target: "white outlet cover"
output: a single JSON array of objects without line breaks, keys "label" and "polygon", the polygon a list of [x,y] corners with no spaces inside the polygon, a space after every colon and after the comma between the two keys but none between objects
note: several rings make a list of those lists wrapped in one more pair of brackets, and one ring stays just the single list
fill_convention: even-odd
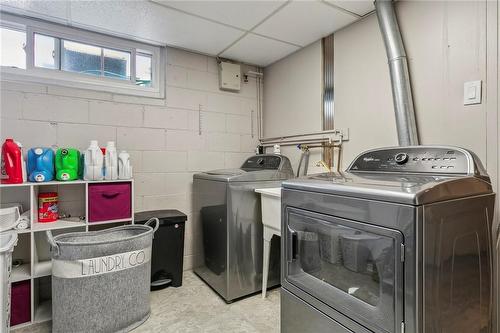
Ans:
[{"label": "white outlet cover", "polygon": [[470,105],[479,104],[481,103],[482,87],[482,82],[483,81],[480,80],[476,81],[469,81],[464,83],[464,94],[463,98],[464,102],[463,101],[464,105]]}]

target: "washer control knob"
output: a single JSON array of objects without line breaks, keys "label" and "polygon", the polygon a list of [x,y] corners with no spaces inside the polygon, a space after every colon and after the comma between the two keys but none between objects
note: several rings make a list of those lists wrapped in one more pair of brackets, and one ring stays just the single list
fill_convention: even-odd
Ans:
[{"label": "washer control knob", "polygon": [[397,164],[404,164],[408,161],[409,157],[408,154],[404,153],[397,153],[394,158]]}]

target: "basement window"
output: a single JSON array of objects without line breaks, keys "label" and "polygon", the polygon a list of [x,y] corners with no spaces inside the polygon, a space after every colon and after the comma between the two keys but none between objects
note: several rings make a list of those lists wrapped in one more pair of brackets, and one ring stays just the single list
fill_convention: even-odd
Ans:
[{"label": "basement window", "polygon": [[1,50],[1,56],[0,60],[2,66],[6,66],[15,68],[26,69],[26,56],[25,52],[26,42],[26,33],[23,31],[1,27],[0,26]]},{"label": "basement window", "polygon": [[1,36],[1,56],[0,60],[2,79],[13,80],[23,80],[117,93],[143,96],[157,98],[164,98],[164,74],[162,59],[164,55],[164,48],[88,31],[37,20],[5,14],[0,22]]}]

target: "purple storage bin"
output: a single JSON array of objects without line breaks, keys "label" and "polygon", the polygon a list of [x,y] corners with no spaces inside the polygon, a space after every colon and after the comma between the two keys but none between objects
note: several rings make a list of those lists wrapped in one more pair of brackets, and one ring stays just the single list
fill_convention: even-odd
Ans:
[{"label": "purple storage bin", "polygon": [[106,184],[89,184],[89,196],[88,200],[89,210],[89,215],[88,219],[89,223],[111,220],[131,218],[131,183],[108,183]]},{"label": "purple storage bin", "polygon": [[11,293],[11,312],[10,325],[13,326],[25,323],[31,321],[31,298],[30,294],[31,290],[31,284],[29,280],[13,283],[12,282]]}]

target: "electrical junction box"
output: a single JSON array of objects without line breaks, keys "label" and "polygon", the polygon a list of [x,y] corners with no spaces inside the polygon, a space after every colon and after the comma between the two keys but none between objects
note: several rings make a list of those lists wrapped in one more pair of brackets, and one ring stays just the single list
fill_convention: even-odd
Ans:
[{"label": "electrical junction box", "polygon": [[222,61],[219,64],[219,87],[221,90],[236,91],[240,91],[241,87],[241,65]]}]

